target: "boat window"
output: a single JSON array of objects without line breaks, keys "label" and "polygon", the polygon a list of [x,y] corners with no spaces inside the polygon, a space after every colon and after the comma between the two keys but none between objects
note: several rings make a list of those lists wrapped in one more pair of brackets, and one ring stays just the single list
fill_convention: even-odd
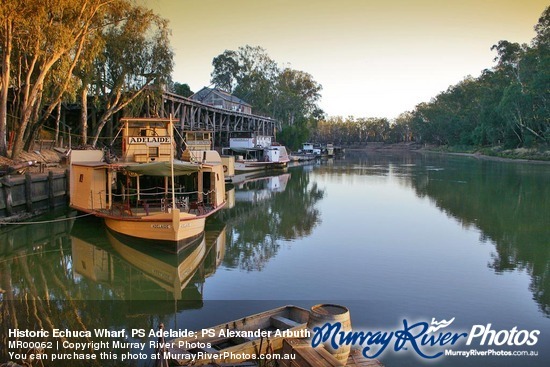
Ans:
[{"label": "boat window", "polygon": [[159,147],[148,147],[149,155],[149,157],[158,157],[159,155]]},{"label": "boat window", "polygon": [[147,136],[147,129],[141,129],[140,132],[140,136],[145,137],[143,136]]}]

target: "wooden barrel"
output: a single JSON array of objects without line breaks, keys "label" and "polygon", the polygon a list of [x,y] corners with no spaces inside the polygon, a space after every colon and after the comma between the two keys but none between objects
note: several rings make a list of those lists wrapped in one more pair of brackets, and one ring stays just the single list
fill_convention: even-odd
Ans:
[{"label": "wooden barrel", "polygon": [[[311,308],[307,325],[311,331],[316,325],[320,327],[327,323],[327,322],[333,324],[340,322],[341,326],[340,332],[348,332],[352,330],[351,325],[350,313],[348,308],[340,305],[332,304],[318,304]],[[325,349],[344,365],[346,364],[351,349],[351,345],[343,345],[335,349],[330,345],[330,338],[324,345]]]}]

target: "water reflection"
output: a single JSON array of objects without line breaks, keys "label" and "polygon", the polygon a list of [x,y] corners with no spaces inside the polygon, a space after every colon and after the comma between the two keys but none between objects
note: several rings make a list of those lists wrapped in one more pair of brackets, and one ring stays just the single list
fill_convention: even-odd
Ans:
[{"label": "water reflection", "polygon": [[418,196],[429,196],[438,208],[460,221],[464,227],[473,226],[481,230],[481,241],[495,243],[496,251],[488,266],[498,273],[516,270],[524,270],[532,276],[530,289],[541,310],[546,316],[550,316],[550,220],[548,216],[550,212],[550,168],[546,165],[535,165],[498,162],[438,156],[436,166],[451,167],[448,169],[428,170],[411,178]]},{"label": "water reflection", "polygon": [[[5,329],[54,330],[52,329],[91,331],[103,328],[154,328],[180,310],[201,308],[204,304],[202,296],[205,279],[214,274],[225,256],[226,226],[216,221],[209,222],[203,235],[178,253],[169,252],[163,247],[144,247],[140,244],[117,237],[106,231],[101,221],[91,217],[74,220],[75,213],[71,212],[53,222],[7,229],[0,234],[3,246],[0,256],[0,323]],[[14,339],[3,337],[0,342],[0,361],[12,360],[25,364],[24,358],[9,358],[7,351],[23,354],[29,351],[19,348],[8,348],[7,342]],[[61,361],[55,365],[77,366],[108,365],[105,361],[95,363],[88,360],[80,364],[75,361]],[[94,341],[112,341],[113,338],[93,337]],[[70,340],[76,342],[90,341],[84,336]],[[52,337],[33,341],[57,341]],[[125,352],[121,348],[117,353]]]},{"label": "water reflection", "polygon": [[239,184],[234,193],[228,192],[234,199],[234,205],[219,213],[218,219],[227,224],[231,229],[229,236],[226,254],[223,264],[230,268],[240,268],[248,271],[261,270],[270,259],[277,254],[280,247],[279,240],[292,240],[309,235],[315,226],[320,223],[320,213],[316,206],[317,202],[323,198],[324,193],[311,178],[302,166],[290,168],[288,173],[276,175],[260,177]]},{"label": "water reflection", "polygon": [[[354,316],[356,323],[391,322],[404,313],[414,317],[440,312],[440,318],[456,312],[464,322],[485,323],[499,316],[512,322],[521,321],[523,328],[534,329],[550,312],[550,222],[546,213],[550,212],[550,165],[507,164],[452,156],[412,154],[356,154],[349,152],[345,161],[291,168],[280,175],[261,177],[237,184],[227,195],[233,198],[230,206],[208,221],[204,239],[188,248],[187,256],[150,248],[142,252],[135,243],[118,243],[106,234],[100,221],[78,219],[72,228],[70,222],[3,230],[0,239],[0,277],[1,299],[19,302],[0,302],[1,325],[38,328],[65,327],[76,330],[83,327],[148,328],[181,316],[178,326],[201,319],[201,327],[236,317],[229,317],[226,302],[202,303],[203,290],[225,289],[206,299],[225,299],[226,292],[231,292],[230,299],[297,299],[371,297],[382,302],[382,307],[361,306]],[[525,291],[524,281],[530,281],[530,292],[510,292],[511,297],[496,311],[503,295],[516,286]],[[253,302],[244,301],[252,313],[265,309]],[[219,271],[208,281],[219,266],[246,271]],[[113,300],[117,302],[79,302],[75,300]],[[318,282],[320,266],[324,266],[322,282]],[[508,304],[512,316],[502,311]],[[449,233],[462,236],[455,242]],[[536,310],[530,296],[535,300],[541,312]],[[276,266],[264,267],[271,260]],[[0,360],[5,349],[0,345]]]},{"label": "water reflection", "polygon": [[201,302],[202,286],[206,277],[212,275],[222,260],[225,252],[225,225],[215,222],[208,224],[206,232],[179,253],[173,253],[162,247],[147,246],[112,234],[106,230],[100,221],[90,217],[73,220],[19,227],[2,233],[2,239],[5,244],[0,260],[2,300],[23,300],[27,299],[46,300],[52,299],[71,300],[180,300]]},{"label": "water reflection", "polygon": [[315,173],[352,182],[354,176],[360,175],[375,176],[382,180],[391,180],[405,187],[411,187],[419,198],[429,198],[435,206],[447,215],[453,217],[465,228],[477,228],[480,232],[480,243],[493,243],[496,249],[487,265],[497,273],[520,270],[529,273],[531,281],[530,290],[541,311],[546,317],[550,316],[550,220],[548,215],[550,208],[550,165],[494,161],[474,158],[448,155],[412,153],[392,153],[370,154],[352,152],[347,155],[352,158],[346,163],[334,168],[320,167]]}]

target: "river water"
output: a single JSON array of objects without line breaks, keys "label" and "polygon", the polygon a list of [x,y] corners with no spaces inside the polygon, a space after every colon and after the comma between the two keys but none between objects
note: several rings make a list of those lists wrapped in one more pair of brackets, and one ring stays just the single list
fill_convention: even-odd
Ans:
[{"label": "river water", "polygon": [[[48,222],[0,229],[0,307],[3,334],[0,361],[18,360],[7,352],[25,353],[24,348],[7,348],[9,329],[34,330],[123,330],[156,329],[161,322],[168,329],[200,329],[288,303],[308,308],[317,303],[337,303],[349,307],[353,329],[394,336],[385,347],[373,343],[366,354],[375,355],[388,367],[415,366],[502,366],[507,365],[550,366],[550,165],[490,161],[450,155],[347,152],[345,159],[332,159],[289,168],[286,172],[249,179],[245,182],[228,185],[228,206],[207,222],[206,235],[177,254],[164,247],[153,247],[117,238],[105,230],[101,221],[66,210],[40,219]],[[425,326],[444,320],[453,322],[433,335],[461,335],[455,343],[438,341],[434,347],[412,337]],[[109,360],[45,362],[46,366],[134,365],[151,366],[155,363],[148,359],[125,361],[103,354]],[[439,356],[427,361],[445,350],[485,352],[493,356]],[[148,342],[154,338],[128,335],[127,341]],[[399,343],[398,332],[408,331],[411,340]],[[93,335],[92,342],[111,340]],[[536,356],[505,356],[520,352]]]}]

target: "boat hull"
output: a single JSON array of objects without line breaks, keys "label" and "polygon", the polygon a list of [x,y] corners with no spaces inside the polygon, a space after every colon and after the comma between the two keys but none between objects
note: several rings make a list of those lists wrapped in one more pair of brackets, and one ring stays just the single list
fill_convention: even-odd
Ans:
[{"label": "boat hull", "polygon": [[235,172],[246,172],[266,170],[287,168],[287,162],[268,162],[246,161],[236,161],[234,166],[235,168]]},{"label": "boat hull", "polygon": [[121,234],[144,239],[166,241],[179,241],[195,237],[199,235],[204,231],[205,221],[205,216],[189,218],[185,216],[178,221],[179,227],[174,231],[172,215],[168,213],[159,215],[154,218],[142,218],[136,219],[130,218],[104,217],[105,223],[109,229]]}]

